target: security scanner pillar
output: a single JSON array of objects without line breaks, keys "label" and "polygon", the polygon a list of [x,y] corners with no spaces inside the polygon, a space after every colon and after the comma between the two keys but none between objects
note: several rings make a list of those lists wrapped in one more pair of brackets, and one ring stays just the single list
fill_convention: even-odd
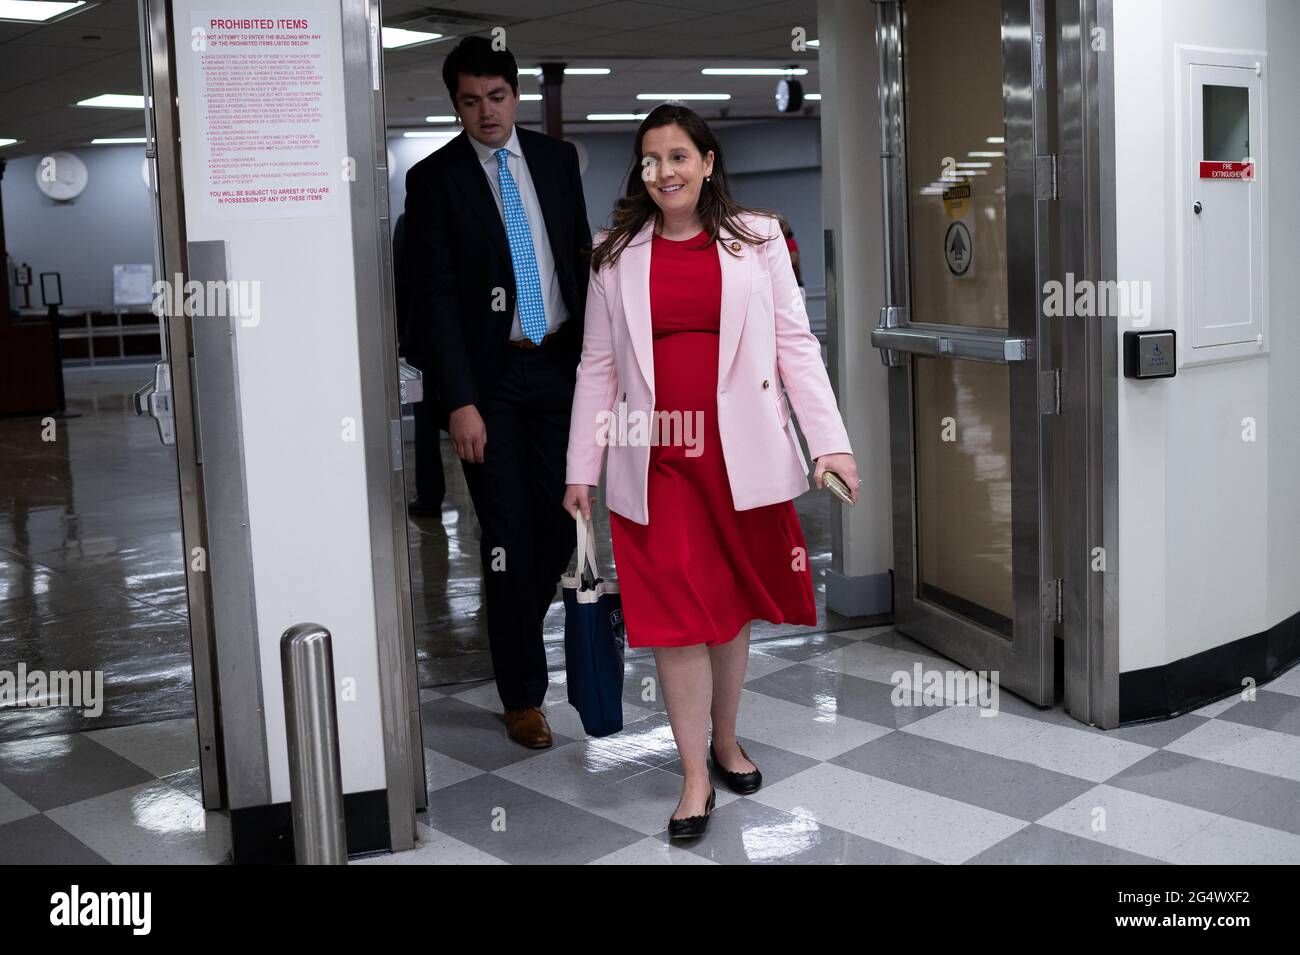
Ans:
[{"label": "security scanner pillar", "polygon": [[206,805],[228,809],[235,861],[292,861],[296,856],[280,635],[300,625],[313,623],[330,632],[342,814],[349,853],[411,848],[415,810],[426,803],[413,644],[401,442],[401,400],[418,392],[418,376],[399,375],[393,300],[378,2],[235,0],[218,8],[192,0],[141,0],[146,90],[150,97],[148,154],[155,173],[161,282],[154,288],[165,309],[167,364],[140,398],[141,410],[170,417],[165,428],[177,447]]}]

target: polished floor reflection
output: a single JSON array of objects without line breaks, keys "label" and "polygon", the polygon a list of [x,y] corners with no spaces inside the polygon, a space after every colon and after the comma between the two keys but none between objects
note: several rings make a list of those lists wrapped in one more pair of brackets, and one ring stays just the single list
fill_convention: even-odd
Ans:
[{"label": "polished floor reflection", "polygon": [[[0,740],[190,716],[194,713],[174,451],[160,443],[151,421],[134,416],[130,394],[150,377],[151,365],[68,370],[68,406],[77,416],[57,421],[52,437],[37,417],[0,419],[0,616],[0,667],[104,671],[104,713],[92,721],[67,708],[0,710]],[[447,493],[441,518],[413,520],[409,532],[419,683],[431,689],[489,677],[492,671],[482,607],[477,525],[459,464],[445,439],[442,444]],[[826,495],[809,493],[798,502],[824,629],[851,627],[852,621],[825,613],[822,572],[830,562],[830,502]],[[563,668],[563,610],[557,598],[547,619],[544,633],[551,668]],[[756,639],[818,629],[759,624],[754,629]],[[607,515],[596,528],[609,558]]]},{"label": "polished floor reflection", "polygon": [[28,669],[103,671],[104,700],[103,714],[93,720],[70,708],[0,709],[0,740],[188,716],[194,713],[174,450],[161,445],[151,421],[134,417],[130,394],[152,376],[152,366],[70,369],[66,377],[69,418],[54,421],[52,430],[37,417],[0,418],[0,657],[0,669],[11,670],[22,662]]},{"label": "polished floor reflection", "polygon": [[[740,798],[721,788],[709,833],[693,845],[670,845],[664,828],[681,787],[680,768],[649,658],[627,661],[624,731],[601,739],[586,738],[557,681],[544,705],[557,738],[549,751],[528,751],[506,740],[491,682],[420,693],[430,809],[418,815],[416,850],[355,861],[367,864],[490,864],[1039,863],[1076,865],[1142,863],[1300,863],[1300,667],[1260,688],[1252,702],[1233,697],[1167,722],[1104,732],[1080,725],[1058,709],[1040,710],[1002,692],[993,717],[955,697],[924,705],[891,699],[893,673],[953,667],[887,628],[775,637],[752,648],[739,722],[740,738],[766,778],[759,792]],[[226,818],[200,808],[192,720],[173,721],[0,743],[0,862],[218,863],[230,857]]]},{"label": "polished floor reflection", "polygon": [[[429,810],[420,814],[416,851],[358,861],[369,863],[1149,863],[1300,863],[1300,667],[1260,688],[1252,700],[1230,698],[1173,720],[1107,732],[1080,725],[1058,707],[1042,710],[1001,692],[995,715],[960,698],[897,699],[892,681],[899,674],[956,672],[960,668],[892,630],[825,615],[820,580],[829,559],[827,499],[810,493],[798,502],[819,588],[820,628],[755,627],[738,733],[766,779],[759,792],[740,798],[721,788],[709,834],[692,846],[669,845],[664,828],[681,786],[680,769],[649,653],[628,654],[622,733],[590,740],[565,697],[558,607],[546,630],[555,668],[546,706],[556,745],[539,753],[507,740],[489,670],[479,606],[475,531],[460,472],[449,460],[447,505],[440,520],[413,523],[411,538]],[[60,423],[56,442],[43,442],[35,419],[0,419],[0,664],[106,670],[105,715],[90,721],[67,709],[0,709],[0,863],[214,863],[231,856],[226,818],[201,807],[172,461],[147,423],[131,417],[128,394],[144,377],[138,368],[70,374],[70,406],[82,415]]]}]

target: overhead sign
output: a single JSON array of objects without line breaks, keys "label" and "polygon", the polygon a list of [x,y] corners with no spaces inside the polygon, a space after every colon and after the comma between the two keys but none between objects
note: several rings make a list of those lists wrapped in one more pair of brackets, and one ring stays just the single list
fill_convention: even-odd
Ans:
[{"label": "overhead sign", "polygon": [[1211,162],[1201,161],[1199,165],[1199,178],[1206,180],[1254,180],[1254,161],[1230,162]]}]

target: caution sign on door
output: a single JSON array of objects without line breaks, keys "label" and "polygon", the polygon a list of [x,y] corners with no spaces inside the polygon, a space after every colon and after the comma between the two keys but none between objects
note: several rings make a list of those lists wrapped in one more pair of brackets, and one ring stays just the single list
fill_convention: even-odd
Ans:
[{"label": "caution sign on door", "polygon": [[942,192],[942,201],[950,221],[963,218],[970,204],[971,198],[971,185],[968,180],[960,183],[945,187]]}]

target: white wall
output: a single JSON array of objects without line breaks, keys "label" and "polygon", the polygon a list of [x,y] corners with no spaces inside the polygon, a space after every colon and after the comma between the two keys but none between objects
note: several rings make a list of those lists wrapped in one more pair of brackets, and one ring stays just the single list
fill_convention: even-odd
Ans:
[{"label": "white wall", "polygon": [[[75,199],[59,202],[41,193],[35,181],[41,156],[22,156],[9,160],[3,181],[6,248],[16,264],[30,264],[35,284],[39,272],[60,272],[65,305],[112,308],[114,264],[147,264],[154,265],[152,196],[140,173],[144,158],[144,145],[115,145],[68,149],[86,164],[89,178],[85,191]],[[41,305],[39,287],[36,283],[31,290],[31,305]],[[22,303],[21,293],[12,299],[15,306]]]},{"label": "white wall", "polygon": [[[1118,385],[1119,547],[1118,551],[1120,672],[1161,665],[1267,629],[1300,609],[1300,502],[1300,431],[1295,420],[1300,401],[1300,329],[1296,321],[1298,237],[1293,200],[1289,213],[1275,201],[1267,236],[1271,353],[1263,357],[1179,368],[1176,378],[1142,382],[1121,378]],[[1291,0],[1115,0],[1114,9],[1117,271],[1120,280],[1150,281],[1153,297],[1149,328],[1176,328],[1181,343],[1189,339],[1177,293],[1175,44],[1266,51],[1268,168],[1276,195],[1290,195],[1289,173],[1300,164],[1300,89],[1294,57],[1300,49],[1300,7]],[[1257,421],[1257,441],[1242,440],[1243,418]],[[1132,323],[1121,318],[1116,348]]]}]

